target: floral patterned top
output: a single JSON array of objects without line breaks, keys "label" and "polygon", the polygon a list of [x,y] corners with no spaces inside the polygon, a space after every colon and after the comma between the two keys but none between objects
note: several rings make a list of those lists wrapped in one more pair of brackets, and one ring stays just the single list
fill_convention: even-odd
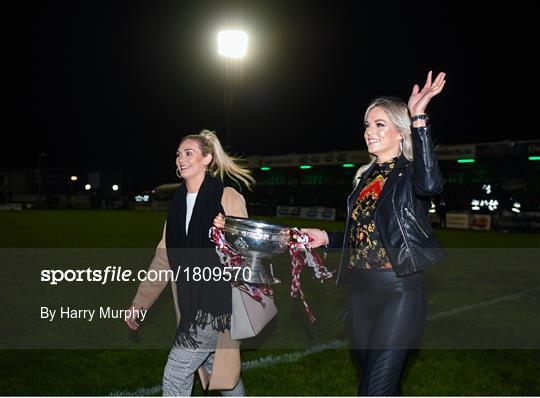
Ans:
[{"label": "floral patterned top", "polygon": [[392,268],[385,250],[380,241],[379,235],[374,222],[375,208],[386,180],[395,167],[397,157],[380,164],[376,163],[364,186],[356,200],[351,214],[350,231],[350,251],[349,268],[371,269],[376,268]]}]

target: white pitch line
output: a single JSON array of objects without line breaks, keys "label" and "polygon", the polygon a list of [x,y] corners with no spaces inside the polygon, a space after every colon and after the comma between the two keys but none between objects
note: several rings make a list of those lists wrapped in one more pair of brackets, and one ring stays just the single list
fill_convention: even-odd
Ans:
[{"label": "white pitch line", "polygon": [[[271,355],[244,362],[242,364],[242,370],[245,371],[252,369],[268,367],[281,363],[289,363],[296,362],[303,358],[312,354],[332,349],[340,348],[346,345],[346,340],[335,340],[328,343],[316,345],[306,350],[298,352],[291,352],[280,355]],[[440,312],[427,317],[427,321],[433,321],[446,318],[469,311],[506,301],[517,300],[530,293],[540,290],[540,288],[533,288],[524,290],[515,294],[502,296],[489,300],[481,301],[475,304],[467,305],[450,310]],[[157,385],[149,388],[141,388],[134,391],[127,391],[127,390],[111,393],[110,396],[142,396],[158,394],[161,390],[161,385]]]},{"label": "white pitch line", "polygon": [[267,356],[248,361],[242,363],[242,370],[246,370],[266,367],[281,363],[290,363],[295,362],[309,355],[327,350],[340,348],[346,345],[346,340],[335,340],[328,343],[316,345],[306,350],[298,352],[291,352],[276,356],[272,355]]},{"label": "white pitch line", "polygon": [[496,304],[501,302],[515,300],[519,299],[528,294],[536,291],[540,290],[540,288],[533,288],[524,290],[515,294],[502,296],[491,300],[482,301],[475,304],[467,305],[450,310],[440,312],[427,317],[427,321],[433,321],[438,319],[445,318],[468,311]]},{"label": "white pitch line", "polygon": [[162,386],[160,385],[155,385],[157,386],[146,388],[142,388],[138,389],[135,391],[130,391],[126,390],[113,393],[109,394],[109,396],[146,396],[155,395],[161,392]]}]

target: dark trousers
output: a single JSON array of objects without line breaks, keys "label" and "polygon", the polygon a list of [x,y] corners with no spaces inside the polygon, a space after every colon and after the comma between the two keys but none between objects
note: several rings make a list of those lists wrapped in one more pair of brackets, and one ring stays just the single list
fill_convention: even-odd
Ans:
[{"label": "dark trousers", "polygon": [[400,278],[396,276],[393,270],[352,270],[349,302],[353,336],[352,340],[353,348],[361,368],[358,395],[365,396],[385,396],[400,395],[400,381],[409,350],[418,346],[419,338],[425,322],[426,310],[426,302],[423,285],[423,274],[419,273]]}]

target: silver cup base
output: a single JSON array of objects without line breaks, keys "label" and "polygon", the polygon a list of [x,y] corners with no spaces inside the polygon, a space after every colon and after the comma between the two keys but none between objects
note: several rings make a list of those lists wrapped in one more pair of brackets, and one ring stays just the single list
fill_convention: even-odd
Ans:
[{"label": "silver cup base", "polygon": [[277,284],[281,281],[273,276],[273,268],[271,262],[267,260],[259,258],[247,257],[247,255],[244,259],[244,266],[248,267],[251,271],[249,274],[249,279],[244,279],[245,274],[239,271],[237,279],[238,281],[253,284]]}]

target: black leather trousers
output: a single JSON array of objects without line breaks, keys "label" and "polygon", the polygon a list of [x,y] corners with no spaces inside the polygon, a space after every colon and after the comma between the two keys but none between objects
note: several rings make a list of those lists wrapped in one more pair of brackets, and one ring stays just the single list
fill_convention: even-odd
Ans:
[{"label": "black leather trousers", "polygon": [[420,335],[425,323],[426,309],[426,301],[423,285],[423,273],[419,273],[400,278],[391,270],[352,270],[350,282],[349,308],[352,324],[352,344],[361,369],[358,396],[383,396],[400,395],[400,381],[409,350],[417,347]]}]

